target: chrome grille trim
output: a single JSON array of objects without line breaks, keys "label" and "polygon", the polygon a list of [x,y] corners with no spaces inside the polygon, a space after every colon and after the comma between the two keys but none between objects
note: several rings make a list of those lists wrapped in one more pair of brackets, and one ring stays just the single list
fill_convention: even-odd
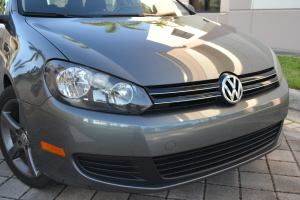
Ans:
[{"label": "chrome grille trim", "polygon": [[[212,80],[202,81],[196,82],[177,84],[164,85],[150,86],[146,86],[145,88],[152,100],[154,104],[153,108],[149,110],[162,109],[176,107],[183,107],[193,105],[198,105],[200,104],[217,102],[222,95],[220,88],[220,83],[218,79],[214,79]],[[273,67],[264,70],[252,73],[240,75],[237,77],[241,80],[245,94],[243,95],[247,95],[267,89],[271,89],[279,84],[275,68]],[[155,107],[156,104],[159,107]]]},{"label": "chrome grille trim", "polygon": [[220,97],[222,95],[216,95],[214,96],[204,97],[200,98],[192,99],[177,101],[163,102],[156,103],[154,104],[158,104],[173,103],[181,102],[190,101],[199,100],[203,99],[212,98]]},{"label": "chrome grille trim", "polygon": [[273,84],[278,83],[278,80],[265,84],[255,87],[247,89],[244,89],[244,91],[249,91],[263,87],[265,87]]},{"label": "chrome grille trim", "polygon": [[276,73],[274,73],[272,74],[264,77],[253,79],[255,80],[243,81],[243,79],[241,79],[242,84],[252,82],[263,79],[268,78],[274,76],[276,76]]},{"label": "chrome grille trim", "polygon": [[[191,90],[184,90],[173,92],[158,93],[148,93],[151,95],[167,94],[177,93],[188,92],[199,91],[209,89],[219,88],[219,86],[217,86],[213,87],[203,88]],[[202,84],[205,85],[211,85],[209,84]],[[215,83],[218,84],[220,83]]]},{"label": "chrome grille trim", "polygon": [[[210,89],[219,88],[219,84],[218,80],[214,80],[210,82],[212,83],[200,84],[202,83],[190,83],[190,85],[179,85],[179,84],[167,86],[168,87],[162,87],[158,86],[158,87],[149,86],[148,85],[147,90],[150,95],[152,95],[168,94],[179,93],[189,92],[205,90]],[[195,88],[196,87],[198,88]]]}]

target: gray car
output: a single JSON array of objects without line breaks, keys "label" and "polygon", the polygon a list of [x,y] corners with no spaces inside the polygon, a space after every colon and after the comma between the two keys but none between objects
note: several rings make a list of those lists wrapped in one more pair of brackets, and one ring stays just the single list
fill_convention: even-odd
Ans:
[{"label": "gray car", "polygon": [[230,170],[264,156],[280,146],[282,138],[282,125],[288,109],[288,87],[276,55],[268,46],[248,33],[227,25],[212,21],[196,14],[191,6],[175,0],[0,0],[0,46],[0,85],[1,131],[0,144],[3,155],[9,167],[19,179],[31,187],[43,188],[53,181],[65,184],[95,189],[119,190],[129,192],[152,192],[164,190],[190,183]]}]

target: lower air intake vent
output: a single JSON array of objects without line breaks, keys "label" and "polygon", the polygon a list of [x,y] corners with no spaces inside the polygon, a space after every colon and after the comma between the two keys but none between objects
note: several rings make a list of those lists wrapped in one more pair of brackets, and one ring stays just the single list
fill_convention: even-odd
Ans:
[{"label": "lower air intake vent", "polygon": [[122,157],[118,157],[102,156],[83,154],[75,154],[74,156],[76,164],[83,173],[91,177],[96,179],[109,181],[117,179],[120,181],[141,181],[144,179],[138,178],[141,174],[139,167],[124,159],[123,161]]},{"label": "lower air intake vent", "polygon": [[153,158],[158,171],[160,175],[164,178],[177,178],[198,173],[202,173],[207,170],[211,170],[217,168],[235,161],[240,159],[275,142],[276,139],[280,131],[282,125],[282,121],[273,125],[250,134],[228,141],[210,146],[186,152],[164,156],[156,157]]}]

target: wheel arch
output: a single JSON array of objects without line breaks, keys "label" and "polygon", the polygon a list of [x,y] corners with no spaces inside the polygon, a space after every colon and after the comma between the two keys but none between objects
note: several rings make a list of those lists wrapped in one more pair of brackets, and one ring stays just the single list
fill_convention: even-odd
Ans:
[{"label": "wheel arch", "polygon": [[0,78],[2,78],[0,82],[0,94],[2,94],[5,89],[10,86],[12,86],[15,91],[15,89],[14,82],[12,77],[10,73],[5,69],[2,69],[0,73],[1,74]]},{"label": "wheel arch", "polygon": [[11,80],[7,74],[4,74],[3,81],[3,85],[4,89],[12,85],[12,81]]}]

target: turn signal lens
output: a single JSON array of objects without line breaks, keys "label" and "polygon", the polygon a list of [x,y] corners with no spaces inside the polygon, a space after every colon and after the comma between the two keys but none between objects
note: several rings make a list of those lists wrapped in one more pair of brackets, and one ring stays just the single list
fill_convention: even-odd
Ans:
[{"label": "turn signal lens", "polygon": [[40,144],[41,144],[41,148],[44,150],[57,155],[64,157],[66,157],[65,151],[63,149],[50,144],[43,141],[41,141]]}]

